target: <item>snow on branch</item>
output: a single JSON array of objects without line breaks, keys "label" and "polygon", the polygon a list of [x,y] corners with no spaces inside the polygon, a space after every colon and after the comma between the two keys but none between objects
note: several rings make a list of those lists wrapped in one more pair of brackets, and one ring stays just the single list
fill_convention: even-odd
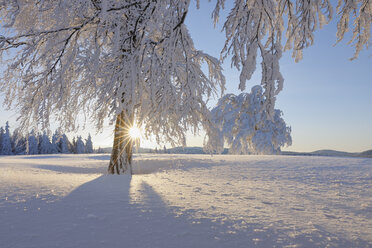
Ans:
[{"label": "snow on branch", "polygon": [[357,58],[364,46],[367,50],[371,44],[371,32],[372,10],[372,1],[368,0],[343,0],[345,1],[338,0],[337,11],[340,15],[340,18],[337,25],[337,42],[341,41],[344,37],[345,33],[349,31],[350,16],[352,16],[353,24],[352,37],[348,43],[351,44],[355,47],[355,51],[354,55],[351,59]]},{"label": "snow on branch", "polygon": [[[148,0],[126,2],[111,0],[104,1],[92,0],[62,0],[57,4],[51,0],[43,0],[36,3],[24,1],[0,2],[2,16],[9,27],[0,39],[0,49],[1,57],[8,66],[1,83],[2,91],[6,93],[5,103],[9,107],[15,106],[19,109],[21,126],[29,129],[41,123],[43,127],[48,128],[50,119],[55,119],[65,129],[70,131],[78,128],[78,116],[84,114],[100,129],[108,116],[113,122],[117,115],[123,112],[130,116],[135,116],[138,126],[142,125],[147,135],[155,134],[158,140],[184,145],[186,129],[191,128],[196,132],[209,117],[209,111],[206,105],[206,99],[214,96],[224,88],[225,81],[219,60],[196,49],[184,22],[188,12],[189,0],[156,1]],[[202,70],[202,65],[207,65],[208,72]]]},{"label": "snow on branch", "polygon": [[[280,72],[279,63],[283,51],[292,49],[292,55],[296,61],[302,60],[302,50],[314,43],[314,32],[332,19],[333,15],[333,8],[329,0],[236,0],[223,26],[226,37],[225,45],[221,53],[222,59],[226,59],[228,55],[232,56],[232,65],[240,71],[240,80],[239,89],[245,90],[247,81],[251,78],[256,69],[258,51],[262,58],[262,79],[261,84],[265,90],[264,94],[266,98],[265,109],[273,115],[276,96],[283,88],[283,78]],[[340,15],[337,30],[338,41],[342,40],[348,29],[351,14],[353,17],[353,35],[350,41],[355,47],[354,60],[365,46],[367,50],[371,42],[371,38],[372,2],[368,0],[340,0],[336,10]],[[212,14],[215,24],[219,19],[220,12],[224,7],[226,0],[217,0],[215,8]],[[285,41],[281,40],[285,35]]]},{"label": "snow on branch", "polygon": [[272,118],[264,109],[265,97],[261,86],[257,85],[252,88],[251,93],[243,93],[237,96],[233,94],[228,94],[222,97],[215,108],[211,111],[212,119],[212,124],[207,130],[207,134],[205,144],[206,151],[214,153],[214,152],[221,153],[224,149],[224,143],[228,145],[230,153],[237,154],[275,154],[279,153],[281,147],[291,145],[292,141],[291,136],[291,128],[287,126],[282,117],[282,112],[275,108],[274,115]]},{"label": "snow on branch", "polygon": [[[329,0],[236,0],[224,24],[226,41],[219,60],[196,49],[184,22],[187,16],[190,0],[166,0],[162,1],[148,0],[127,1],[109,0],[40,0],[36,1],[16,0],[0,0],[1,29],[0,38],[0,59],[6,67],[0,81],[0,90],[5,93],[5,104],[8,108],[15,107],[19,112],[19,118],[22,129],[31,129],[39,124],[48,129],[50,119],[55,119],[62,128],[70,132],[79,128],[78,117],[82,115],[95,124],[98,130],[102,129],[104,120],[108,117],[113,123],[120,112],[135,117],[138,126],[143,125],[147,135],[155,134],[157,139],[177,144],[185,144],[185,132],[190,128],[196,132],[201,127],[207,128],[212,121],[206,102],[218,92],[223,92],[225,83],[220,63],[230,55],[232,65],[241,70],[239,88],[244,91],[257,66],[257,57],[261,56],[263,99],[261,113],[274,121],[278,114],[275,108],[276,97],[283,87],[283,78],[280,72],[279,61],[284,50],[291,50],[296,61],[302,58],[302,50],[314,43],[314,31],[331,20],[333,11]],[[355,57],[370,44],[371,0],[340,0],[337,10],[340,14],[337,37],[340,41],[348,30],[350,21],[354,21],[352,42],[355,47]],[[216,0],[213,18],[216,24],[226,0]],[[204,64],[209,70],[201,70]]]}]

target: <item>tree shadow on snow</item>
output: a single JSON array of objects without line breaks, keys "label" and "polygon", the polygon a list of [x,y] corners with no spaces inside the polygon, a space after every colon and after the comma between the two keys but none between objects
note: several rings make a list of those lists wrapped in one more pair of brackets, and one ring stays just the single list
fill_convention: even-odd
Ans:
[{"label": "tree shadow on snow", "polygon": [[96,160],[105,160],[109,161],[111,156],[109,155],[92,155],[94,156],[90,156],[86,157],[89,159]]},{"label": "tree shadow on snow", "polygon": [[[186,210],[176,209],[167,205],[165,199],[160,195],[147,183],[142,180],[142,176],[116,175],[103,175],[78,187],[65,197],[55,203],[37,202],[29,202],[29,210],[19,209],[6,209],[0,213],[2,223],[0,227],[0,247],[6,247],[36,247],[40,248],[65,247],[90,247],[159,247],[163,248],[172,247],[204,247],[281,247],[295,245],[305,247],[324,247],[328,245],[335,247],[369,247],[367,242],[356,243],[340,238],[331,241],[326,238],[334,235],[318,228],[316,233],[310,235],[299,235],[289,238],[287,233],[256,223],[250,223],[248,219],[245,228],[235,228],[237,222],[225,220],[220,222],[206,218],[196,218],[197,210]],[[176,215],[176,211],[182,214]]]},{"label": "tree shadow on snow", "polygon": [[79,167],[71,166],[47,165],[34,165],[31,167],[41,169],[48,170],[61,173],[67,173],[86,174],[103,174],[107,172],[107,166],[103,167]]},{"label": "tree shadow on snow", "polygon": [[194,168],[210,168],[216,166],[224,166],[220,163],[218,163],[208,158],[202,159],[198,159],[192,158],[194,159],[181,158],[170,156],[166,156],[159,158],[154,158],[142,159],[144,158],[138,160],[134,159],[133,162],[133,174],[150,174],[170,170],[190,170]]},{"label": "tree shadow on snow", "polygon": [[[22,155],[23,157],[21,158],[26,159],[63,159],[63,157],[59,155],[28,155],[24,156]],[[72,154],[68,154],[66,155],[70,155]]]}]

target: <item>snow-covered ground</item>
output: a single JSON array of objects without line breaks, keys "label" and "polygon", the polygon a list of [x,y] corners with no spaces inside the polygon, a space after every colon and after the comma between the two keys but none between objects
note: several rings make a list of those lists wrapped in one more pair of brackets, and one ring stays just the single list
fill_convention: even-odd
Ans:
[{"label": "snow-covered ground", "polygon": [[134,162],[134,175],[106,175],[109,155],[83,155],[0,156],[0,248],[33,247],[37,248],[66,247],[203,247],[372,247],[372,159],[354,158],[317,157],[199,155],[136,155]]}]

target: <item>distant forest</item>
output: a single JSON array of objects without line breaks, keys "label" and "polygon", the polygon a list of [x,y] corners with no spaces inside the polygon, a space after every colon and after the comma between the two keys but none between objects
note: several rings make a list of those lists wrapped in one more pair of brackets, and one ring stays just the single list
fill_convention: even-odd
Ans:
[{"label": "distant forest", "polygon": [[44,131],[43,133],[32,131],[26,135],[20,133],[16,128],[11,135],[9,124],[7,121],[5,127],[0,127],[0,155],[23,155],[46,154],[64,153],[71,154],[94,153],[93,146],[90,133],[85,141],[81,136],[73,137],[72,141],[70,142],[67,136],[58,130],[57,129],[51,137]]}]

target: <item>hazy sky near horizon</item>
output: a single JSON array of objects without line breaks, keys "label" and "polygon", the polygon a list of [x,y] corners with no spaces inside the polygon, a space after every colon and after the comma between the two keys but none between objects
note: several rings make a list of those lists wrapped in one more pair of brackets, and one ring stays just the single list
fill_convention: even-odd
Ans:
[{"label": "hazy sky near horizon", "polygon": [[[296,64],[291,57],[291,52],[285,52],[280,62],[281,69],[284,79],[284,88],[277,98],[276,108],[283,111],[286,123],[292,127],[293,145],[282,150],[303,151],[312,151],[322,149],[331,149],[354,152],[372,149],[372,55],[371,50],[363,50],[357,59],[352,61],[348,60],[353,56],[354,48],[347,44],[348,38],[335,46],[336,38],[336,22],[335,20],[315,33],[315,41],[313,46],[304,50],[303,60]],[[190,10],[186,19],[186,24],[192,36],[196,48],[218,58],[223,47],[225,38],[221,31],[224,18],[229,11],[228,7],[224,10],[217,28],[214,28],[211,13],[214,6],[214,2],[201,1],[201,8],[197,10],[194,2],[191,3]],[[226,93],[240,94],[238,87],[239,81],[239,71],[230,67],[230,60],[226,59],[223,66],[226,79]],[[92,135],[94,145],[104,147],[112,145],[112,127],[108,126],[103,133],[95,135],[95,130],[86,129],[80,133],[85,137],[89,131]],[[12,127],[16,126],[15,119],[15,113],[7,111],[1,105],[0,110],[0,126],[4,126],[6,121],[10,120]],[[261,81],[260,60],[258,56],[257,70],[247,85],[246,93]],[[189,136],[188,146],[202,146],[204,137],[202,133],[195,137]],[[156,147],[155,142],[142,141],[142,147]],[[211,107],[218,101],[216,99],[210,102]],[[1,103],[4,97],[0,96]]]}]

